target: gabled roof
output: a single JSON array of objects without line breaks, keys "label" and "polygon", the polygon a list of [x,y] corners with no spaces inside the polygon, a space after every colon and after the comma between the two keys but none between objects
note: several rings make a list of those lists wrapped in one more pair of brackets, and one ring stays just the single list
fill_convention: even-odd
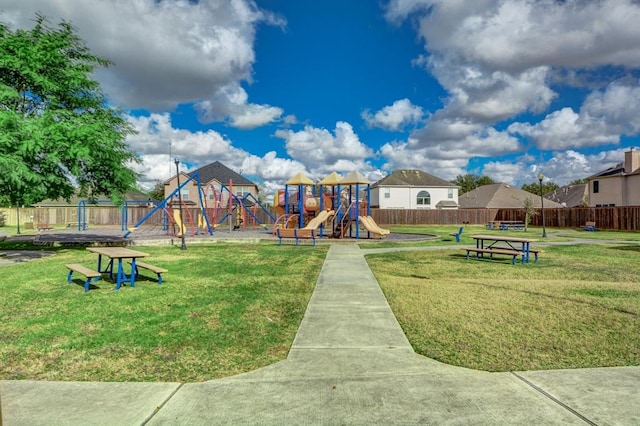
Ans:
[{"label": "gabled roof", "polygon": [[625,163],[619,163],[614,166],[610,167],[607,169],[588,177],[587,179],[591,179],[601,177],[605,177],[617,175],[621,175],[625,173],[624,164]]},{"label": "gabled roof", "polygon": [[545,199],[553,201],[567,207],[579,207],[582,205],[586,195],[588,195],[587,184],[579,184],[575,185],[568,185],[557,189],[545,195]]},{"label": "gabled roof", "polygon": [[[523,201],[529,197],[532,201],[533,207],[540,208],[541,204],[540,196],[505,183],[498,183],[494,184],[484,185],[459,196],[458,202],[461,208],[523,208]],[[551,200],[549,200],[543,204],[545,208],[562,208],[563,206]]]},{"label": "gabled roof", "polygon": [[196,172],[199,173],[200,183],[203,185],[215,179],[219,182],[226,185],[227,185],[231,179],[233,185],[254,186],[258,187],[255,183],[245,178],[218,161],[216,161],[189,173],[189,176],[193,176]]},{"label": "gabled roof", "polygon": [[400,186],[404,187],[408,186],[413,187],[457,187],[455,184],[419,170],[407,169],[401,169],[393,172],[389,175],[376,182],[372,187],[374,188],[380,186]]}]

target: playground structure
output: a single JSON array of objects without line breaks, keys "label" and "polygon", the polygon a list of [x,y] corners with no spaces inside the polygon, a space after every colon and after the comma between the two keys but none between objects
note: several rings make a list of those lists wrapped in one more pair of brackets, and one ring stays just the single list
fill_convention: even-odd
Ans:
[{"label": "playground structure", "polygon": [[207,211],[211,211],[211,222],[213,227],[216,228],[228,222],[230,230],[245,230],[249,227],[258,227],[267,230],[268,226],[260,220],[257,213],[261,209],[271,221],[275,223],[276,219],[270,211],[264,207],[252,193],[247,193],[242,196],[235,194],[233,190],[233,183],[231,179],[227,185],[221,183],[218,189],[213,183],[208,185],[203,190],[203,194]]},{"label": "playground structure", "polygon": [[[138,229],[150,218],[161,211],[163,215],[162,224],[163,231],[171,233],[177,237],[189,233],[193,236],[203,232],[213,236],[214,230],[225,222],[229,222],[229,230],[246,230],[248,226],[260,227],[264,229],[268,229],[266,224],[261,221],[257,214],[258,209],[262,209],[271,220],[276,221],[270,211],[265,208],[253,194],[249,193],[240,196],[233,191],[233,181],[229,181],[228,185],[220,184],[219,188],[212,184],[202,187],[200,181],[198,172],[191,175],[163,200],[157,203],[153,209],[132,227],[127,228],[125,238]],[[199,205],[198,212],[194,212],[177,194],[191,182],[195,182],[197,189]]]},{"label": "playground structure", "polygon": [[[187,225],[190,225],[192,234],[195,235],[200,229],[204,229],[209,235],[213,235],[213,228],[210,224],[207,217],[202,192],[198,190],[199,198],[200,215],[195,222],[191,211],[180,197],[176,197],[182,189],[186,187],[191,182],[195,182],[198,188],[200,188],[199,173],[195,173],[186,179],[173,191],[163,200],[157,203],[154,208],[141,219],[132,227],[127,228],[124,238],[126,238],[133,232],[137,230],[150,218],[159,212],[163,213],[162,227],[164,231],[168,231],[172,229],[175,236],[180,237],[187,232]],[[183,218],[181,211],[187,212]],[[127,223],[123,221],[123,227]],[[184,219],[187,218],[188,222]]]},{"label": "playground structure", "polygon": [[356,171],[343,178],[334,172],[316,184],[300,172],[285,183],[285,188],[277,191],[274,196],[274,208],[278,217],[275,222],[272,234],[276,235],[278,229],[309,229],[318,230],[318,237],[329,236],[335,238],[354,238],[359,239],[361,230],[367,231],[367,238],[383,238],[389,234],[389,230],[380,228],[371,217],[370,210],[370,184],[366,178]]}]

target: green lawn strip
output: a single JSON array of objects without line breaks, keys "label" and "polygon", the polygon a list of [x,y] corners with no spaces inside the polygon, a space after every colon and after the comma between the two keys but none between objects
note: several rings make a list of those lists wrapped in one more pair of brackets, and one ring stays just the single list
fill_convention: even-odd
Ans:
[{"label": "green lawn strip", "polygon": [[65,263],[75,262],[90,266],[96,265],[96,256],[83,249],[62,249],[53,257],[2,268],[0,311],[0,379],[128,381],[170,381],[191,382],[211,379],[253,370],[285,358],[306,308],[326,253],[326,247],[279,247],[274,244],[220,244],[194,245],[183,251],[176,247],[135,247],[150,254],[149,262],[169,269],[160,287],[151,273],[142,271],[135,288],[125,287],[116,292],[113,283],[106,279],[99,281],[85,294],[79,278],[74,285],[67,284]]},{"label": "green lawn strip", "polygon": [[489,230],[483,225],[464,225],[464,229],[460,238],[460,242],[456,244],[455,237],[450,234],[459,230],[460,225],[390,225],[388,227],[392,233],[405,234],[414,234],[438,237],[436,239],[426,241],[380,240],[373,242],[359,242],[360,248],[384,248],[414,246],[438,246],[455,244],[462,245],[475,245],[475,240],[471,237],[474,235],[490,235],[516,237],[533,239],[542,242],[557,242],[570,241],[574,236],[564,236],[564,230],[558,229],[547,229],[547,238],[542,238],[542,228],[529,227],[527,231],[507,230]]},{"label": "green lawn strip", "polygon": [[368,256],[369,263],[404,331],[417,352],[449,364],[490,371],[504,371],[640,365],[640,267],[638,247],[623,245],[592,245],[547,247],[538,262],[526,265],[512,265],[506,257],[490,260],[466,260],[463,253],[451,250],[388,253]]}]

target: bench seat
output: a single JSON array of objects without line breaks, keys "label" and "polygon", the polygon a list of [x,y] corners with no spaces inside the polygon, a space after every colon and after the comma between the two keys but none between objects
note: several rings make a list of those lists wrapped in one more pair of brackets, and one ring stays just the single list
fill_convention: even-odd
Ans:
[{"label": "bench seat", "polygon": [[136,270],[135,272],[136,278],[139,274],[139,269],[145,269],[155,273],[157,275],[158,285],[162,284],[162,274],[169,271],[165,268],[160,267],[144,262],[136,261]]},{"label": "bench seat", "polygon": [[[462,248],[467,252],[466,256],[468,260],[471,252],[476,253],[476,258],[479,258],[478,254],[490,254],[492,258],[494,254],[512,256],[512,264],[514,264],[518,256],[522,256],[523,255],[522,251],[505,248]],[[535,259],[534,262],[538,262],[538,254],[541,250],[529,250],[529,253],[534,255]]]},{"label": "bench seat", "polygon": [[69,269],[67,280],[69,284],[73,283],[72,278],[72,274],[75,272],[79,274],[85,276],[86,280],[84,284],[84,288],[85,292],[89,292],[89,287],[92,281],[97,281],[101,277],[101,273],[94,270],[83,265],[79,264],[66,264],[65,267]]},{"label": "bench seat", "polygon": [[462,233],[464,228],[462,227],[460,227],[458,231],[459,232],[453,232],[449,233],[449,235],[455,237],[456,241],[456,242],[460,242],[460,237]]},{"label": "bench seat", "polygon": [[50,230],[54,227],[47,223],[38,223],[37,226],[37,230],[41,231],[42,230]]},{"label": "bench seat", "polygon": [[596,228],[596,222],[586,222],[584,226],[581,226],[581,228],[585,231],[594,232]]},{"label": "bench seat", "polygon": [[313,229],[295,228],[277,228],[277,235],[279,239],[279,245],[283,245],[282,244],[283,239],[295,239],[296,245],[298,245],[300,239],[311,239],[314,246],[316,241],[315,238],[315,232]]}]

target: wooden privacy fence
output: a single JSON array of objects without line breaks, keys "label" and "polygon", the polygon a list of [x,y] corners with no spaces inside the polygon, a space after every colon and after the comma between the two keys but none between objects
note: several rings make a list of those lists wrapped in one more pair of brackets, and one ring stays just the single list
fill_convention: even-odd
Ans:
[{"label": "wooden privacy fence", "polygon": [[[634,231],[640,230],[640,206],[632,206],[628,207],[589,207],[544,209],[544,215],[545,225],[549,227],[570,228],[579,228],[587,222],[592,221],[596,223],[596,229],[600,229]],[[496,220],[524,220],[524,211],[516,209],[502,209],[497,213]],[[531,224],[535,226],[542,226],[542,217],[538,208],[538,214],[532,217]]]},{"label": "wooden privacy fence", "polygon": [[[425,210],[372,209],[372,216],[377,223],[383,225],[405,224],[414,225],[440,224],[445,225],[472,224],[485,224],[490,221],[499,220],[525,220],[524,209],[475,209],[441,210],[437,209]],[[640,205],[629,207],[591,207],[544,209],[545,225],[549,227],[568,228],[579,228],[589,221],[596,222],[597,229],[602,229],[636,231],[640,230]],[[78,217],[78,207],[59,208],[23,208],[19,210],[21,224],[29,222],[63,226],[69,224],[77,225]],[[87,225],[122,225],[122,209],[115,207],[98,207],[88,206],[86,210]],[[151,211],[150,207],[142,206],[129,208],[127,212],[128,220],[126,226],[131,227]],[[0,218],[4,218],[4,224],[15,226],[17,222],[17,213],[15,208],[0,209]],[[144,225],[157,226],[163,224],[164,216],[162,211],[157,211]],[[184,215],[187,220],[197,221],[201,209],[189,208],[190,218],[185,210]],[[265,212],[260,209],[255,214],[262,223],[271,225],[272,221]],[[531,226],[542,226],[542,216],[539,208],[536,215],[531,216]],[[207,209],[207,217],[211,219],[213,215],[213,209]],[[247,213],[247,226],[254,222]],[[220,219],[225,213],[220,212],[215,221]]]},{"label": "wooden privacy fence", "polygon": [[495,220],[494,219],[499,211],[496,209],[469,209],[447,210],[436,209],[422,210],[382,209],[372,209],[371,213],[374,220],[379,224],[389,225],[398,224],[418,225],[439,224],[480,224]]},{"label": "wooden privacy fence", "polygon": [[[65,226],[69,224],[77,228],[78,216],[78,207],[62,207],[58,208],[48,207],[42,208],[19,208],[20,225],[27,223],[46,223],[53,226]],[[86,225],[111,226],[117,225],[121,226],[123,219],[122,208],[109,206],[86,206]],[[145,205],[127,208],[127,219],[126,227],[132,227],[154,209]],[[14,208],[1,208],[0,217],[4,219],[4,224],[13,226],[17,224],[18,211]],[[158,226],[167,221],[163,210],[158,210],[148,218],[142,226]],[[187,221],[197,223],[198,219],[202,214],[200,208],[183,208],[183,214]],[[269,224],[274,223],[265,211],[258,209],[254,213],[260,222]],[[247,213],[245,217],[248,225],[253,225],[254,219]],[[206,209],[207,216],[211,221],[215,209]],[[215,221],[226,215],[226,211],[219,211]],[[235,222],[235,215],[231,219]]]}]

